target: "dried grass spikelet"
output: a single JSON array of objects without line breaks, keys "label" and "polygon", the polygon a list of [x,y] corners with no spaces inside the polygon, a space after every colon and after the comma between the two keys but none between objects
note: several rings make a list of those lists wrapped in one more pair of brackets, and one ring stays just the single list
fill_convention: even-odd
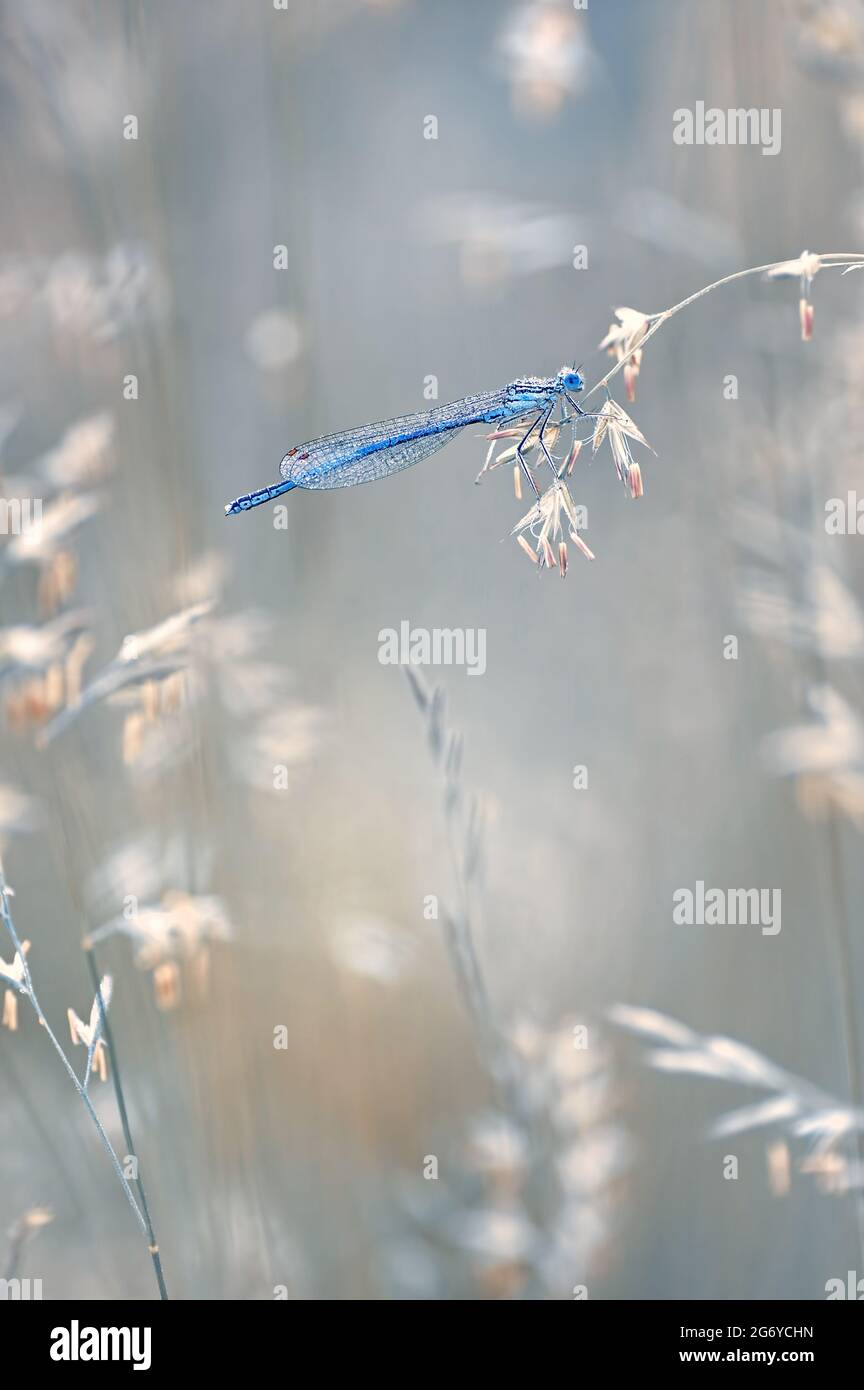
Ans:
[{"label": "dried grass spikelet", "polygon": [[18,1021],[18,1015],[17,994],[10,990],[5,990],[4,997],[2,1015],[2,1026],[7,1028],[10,1031],[17,1031]]},{"label": "dried grass spikelet", "polygon": [[538,556],[527,541],[524,536],[520,534],[516,538],[517,542],[534,565],[538,563]]},{"label": "dried grass spikelet", "polygon": [[122,745],[124,763],[128,766],[136,764],[143,755],[149,729],[160,721],[175,715],[183,708],[188,688],[185,671],[179,670],[157,679],[144,680],[137,688],[135,693],[137,704],[127,715],[124,721]]},{"label": "dried grass spikelet", "polygon": [[[490,432],[484,436],[489,445],[483,466],[474,482],[479,483],[486,473],[504,465],[512,464],[514,468],[514,485],[517,501],[522,499],[522,467],[528,465],[520,465],[518,450],[525,433],[524,424],[518,426],[500,428]],[[543,433],[543,440],[550,452],[554,451],[562,428],[562,422],[549,420],[546,424]],[[540,444],[540,422],[536,423],[521,446],[522,456],[538,448]],[[502,440],[514,440],[510,446],[495,455],[495,445]]]},{"label": "dried grass spikelet", "polygon": [[9,729],[17,733],[22,733],[25,726],[24,715],[24,701],[20,693],[11,692],[7,695],[4,707],[5,717]]},{"label": "dried grass spikelet", "polygon": [[835,811],[851,820],[859,830],[864,831],[864,775],[851,771],[834,773],[830,775],[809,774],[798,777],[795,784],[796,801],[802,813],[810,820],[824,821]]},{"label": "dried grass spikelet", "polygon": [[799,316],[802,341],[807,342],[813,340],[814,308],[810,298],[810,291],[815,277],[823,265],[820,256],[805,250],[797,259],[778,264],[764,274],[764,279],[768,280],[788,278],[799,278],[801,286],[799,305]]},{"label": "dried grass spikelet", "polygon": [[18,1024],[18,997],[24,983],[24,961],[31,943],[26,940],[21,943],[21,953],[17,952],[10,966],[0,959],[0,981],[5,979],[13,987],[5,989],[0,1023],[10,1031],[16,1031]]},{"label": "dried grass spikelet", "polygon": [[526,1263],[515,1260],[502,1261],[494,1263],[484,1263],[479,1265],[475,1271],[479,1286],[489,1299],[507,1301],[515,1299],[525,1287],[530,1273],[530,1268]]},{"label": "dried grass spikelet", "polygon": [[37,677],[26,682],[7,696],[5,710],[9,727],[17,733],[25,733],[30,729],[44,724],[54,711],[46,700],[46,680]]},{"label": "dried grass spikelet", "polygon": [[609,398],[598,415],[592,439],[592,452],[596,453],[605,439],[609,442],[618,478],[625,483],[634,498],[643,496],[641,470],[631,454],[630,439],[649,448],[645,438],[635,423],[617,402]]},{"label": "dried grass spikelet", "polygon": [[229,939],[232,933],[231,924],[220,898],[177,890],[167,890],[159,901],[141,907],[131,917],[119,916],[90,933],[89,940],[93,944],[117,933],[129,936],[135,944],[135,963],[138,968],[152,974],[157,1007],[162,1011],[174,1008],[181,1000],[183,970],[187,972],[193,991],[199,996],[206,993],[209,980],[209,952],[212,941]]},{"label": "dried grass spikelet", "polygon": [[67,706],[74,706],[78,704],[81,694],[83,670],[85,665],[95,646],[95,642],[89,634],[84,634],[76,640],[66,659],[65,666],[65,697]]},{"label": "dried grass spikelet", "polygon": [[648,331],[651,322],[650,317],[641,311],[621,306],[614,311],[618,322],[611,325],[605,337],[598,346],[602,350],[606,349],[617,362],[625,362],[624,373],[625,387],[628,401],[635,402],[635,389],[642,361],[642,350],[639,345]]},{"label": "dried grass spikelet", "polygon": [[178,962],[173,960],[167,960],[156,966],[153,971],[153,980],[155,999],[157,1007],[160,1011],[169,1011],[179,1005],[182,995],[180,968]]},{"label": "dried grass spikelet", "polygon": [[[817,1174],[821,1190],[835,1194],[847,1193],[858,1179],[851,1177],[849,1160],[839,1152],[840,1145],[864,1130],[864,1111],[855,1105],[828,1094],[807,1081],[788,1072],[748,1046],[725,1036],[701,1035],[680,1022],[652,1010],[617,1004],[608,1012],[613,1022],[649,1042],[652,1048],[645,1059],[650,1066],[665,1073],[695,1076],[735,1083],[761,1090],[768,1097],[727,1111],[712,1123],[707,1134],[713,1139],[749,1133],[771,1126],[782,1126],[789,1138],[807,1144],[810,1152],[796,1163],[797,1170]],[[774,1191],[783,1196],[788,1189],[793,1160],[780,1149],[787,1143],[782,1133],[768,1154],[769,1176]]]},{"label": "dried grass spikelet", "polygon": [[798,278],[809,288],[822,266],[822,260],[820,256],[805,250],[795,259],[778,263],[763,273],[763,279],[768,280]]},{"label": "dried grass spikelet", "polygon": [[787,1196],[791,1188],[791,1158],[789,1146],[785,1140],[780,1139],[769,1144],[766,1150],[766,1160],[769,1184],[774,1196]]},{"label": "dried grass spikelet", "polygon": [[44,677],[43,692],[45,707],[53,711],[62,707],[65,701],[65,674],[63,666],[59,664],[54,664],[48,668]]},{"label": "dried grass spikelet", "polygon": [[[162,906],[165,916],[170,919],[171,935],[161,949],[168,949],[182,957],[185,971],[195,996],[200,999],[206,998],[210,980],[210,953],[209,934],[222,935],[227,929],[221,918],[221,909],[214,905],[214,900],[197,897],[180,890],[169,890],[163,895]],[[176,958],[160,959],[154,970],[154,984],[158,1007],[163,1010],[174,1007],[180,1000],[182,992],[180,961]],[[140,952],[137,960],[142,964]],[[157,947],[157,960],[160,953]]]},{"label": "dried grass spikelet", "polygon": [[563,476],[572,476],[576,462],[580,454],[585,441],[581,439],[575,439],[572,445],[571,449],[564,466]]},{"label": "dried grass spikelet", "polygon": [[80,695],[81,670],[93,645],[90,637],[82,637],[75,645],[67,658],[61,659],[46,666],[43,673],[24,680],[6,696],[5,711],[9,726],[16,732],[23,733],[40,727],[66,706],[76,704]]},{"label": "dried grass spikelet", "polygon": [[101,1008],[98,994],[94,999],[90,1015],[89,1022],[85,1024],[70,1006],[67,1011],[71,1039],[74,1045],[83,1044],[87,1049],[87,1067],[86,1080],[94,1071],[102,1081],[107,1080],[107,1052],[105,1043],[102,1008],[107,1012],[110,1004],[112,985],[111,977],[107,975],[102,978],[99,986],[102,1002]]},{"label": "dried grass spikelet", "polygon": [[7,1231],[8,1249],[5,1262],[7,1278],[11,1278],[16,1272],[24,1247],[38,1235],[39,1231],[52,1222],[54,1218],[53,1213],[49,1208],[42,1206],[35,1206],[25,1210],[13,1223]]},{"label": "dried grass spikelet", "polygon": [[864,141],[864,94],[856,93],[847,95],[844,99],[841,106],[844,126],[848,135],[854,140],[860,142]]},{"label": "dried grass spikelet", "polygon": [[186,689],[186,674],[181,670],[163,680],[160,684],[161,708],[162,713],[176,713],[183,706]]},{"label": "dried grass spikelet", "polygon": [[[564,537],[564,525],[568,528],[569,539],[589,559],[595,559],[594,554],[578,534],[579,519],[574,501],[565,483],[559,478],[520,520],[511,532],[523,550],[540,569],[552,569],[558,566],[562,579],[566,576],[568,561],[567,547]],[[524,533],[528,532],[535,541],[536,554],[532,549]]]},{"label": "dried grass spikelet", "polygon": [[77,579],[77,561],[73,551],[61,550],[51,556],[47,564],[40,573],[38,592],[39,611],[48,617],[53,616],[62,605],[67,602],[74,592]]},{"label": "dried grass spikelet", "polygon": [[8,1235],[10,1242],[22,1242],[33,1237],[36,1233],[54,1220],[54,1214],[50,1208],[42,1206],[35,1206],[24,1211],[9,1230]]},{"label": "dried grass spikelet", "polygon": [[147,681],[142,685],[140,690],[142,715],[145,720],[154,721],[159,714],[161,701],[159,683],[152,681]]},{"label": "dried grass spikelet", "polygon": [[471,1170],[483,1176],[490,1194],[496,1203],[503,1204],[517,1200],[522,1190],[529,1165],[529,1147],[524,1132],[509,1115],[480,1115],[470,1129],[466,1149],[466,1163]]},{"label": "dried grass spikelet", "polygon": [[847,1167],[845,1159],[837,1152],[830,1151],[823,1153],[814,1153],[799,1160],[798,1168],[803,1173],[815,1176],[817,1186],[822,1193],[829,1196],[845,1195],[846,1189],[843,1181]]},{"label": "dried grass spikelet", "polygon": [[129,766],[137,762],[140,756],[143,745],[145,726],[148,721],[145,714],[137,710],[128,714],[124,721],[122,735],[122,756],[124,765]]},{"label": "dried grass spikelet", "polygon": [[840,3],[832,3],[828,0],[808,16],[805,25],[805,34],[821,55],[830,58],[852,58],[860,54],[862,38],[860,22],[850,10]]},{"label": "dried grass spikelet", "polygon": [[188,968],[195,992],[199,999],[205,999],[209,992],[211,968],[211,952],[205,944],[191,958]]},{"label": "dried grass spikelet", "polygon": [[813,337],[814,315],[814,305],[803,296],[799,301],[799,313],[801,329],[801,338],[803,342],[807,342],[811,341]]}]

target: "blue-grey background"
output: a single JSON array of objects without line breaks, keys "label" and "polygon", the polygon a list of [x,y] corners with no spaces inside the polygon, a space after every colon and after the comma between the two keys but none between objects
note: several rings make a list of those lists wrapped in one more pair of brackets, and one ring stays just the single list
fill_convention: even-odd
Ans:
[{"label": "blue-grey background", "polygon": [[[431,671],[465,740],[465,780],[488,804],[488,867],[477,947],[499,1018],[598,1019],[616,1001],[647,1005],[743,1041],[842,1098],[848,1087],[827,924],[839,908],[826,827],[802,819],[789,786],[765,779],[757,755],[762,736],[800,717],[810,658],[749,633],[740,614],[739,508],[752,504],[818,536],[823,498],[855,484],[843,461],[837,360],[861,360],[856,277],[816,280],[816,339],[799,343],[796,284],[746,281],[707,299],[666,327],[647,350],[632,413],[658,455],[642,453],[645,498],[631,502],[605,453],[580,460],[572,490],[588,510],[593,565],[572,554],[568,582],[536,574],[507,533],[521,514],[506,468],[473,485],[487,446],[472,430],[426,463],[373,487],[288,497],[288,529],[275,529],[268,507],[225,521],[223,503],[274,478],[286,448],[331,430],[424,407],[424,379],[434,374],[442,402],[579,360],[590,384],[609,363],[596,349],[618,304],[655,312],[735,268],[859,244],[860,165],[846,111],[855,76],[809,57],[793,7],[777,1],[591,0],[588,8],[497,0],[335,0],[276,11],[270,3],[7,4],[2,5],[2,252],[47,261],[71,250],[100,259],[117,243],[140,245],[152,272],[145,309],[104,342],[60,328],[15,303],[0,324],[1,393],[23,410],[4,468],[19,473],[81,414],[114,412],[116,460],[102,513],[76,536],[79,602],[95,610],[93,673],[123,639],[178,608],[178,583],[205,552],[226,562],[222,611],[271,615],[257,659],[288,668],[290,699],[319,712],[284,793],[250,790],[226,772],[244,723],[197,706],[198,748],[185,763],[141,783],[119,761],[119,715],[95,709],[45,752],[11,731],[3,735],[3,777],[41,800],[42,829],[6,849],[16,914],[47,1009],[87,1011],[91,992],[79,946],[90,877],[120,840],[150,832],[210,851],[205,880],[175,885],[221,895],[236,929],[216,950],[208,1002],[161,1014],[123,942],[105,949],[116,984],[112,1014],[168,1278],[176,1297],[265,1298],[281,1282],[302,1298],[402,1297],[380,1260],[401,1220],[395,1194],[488,1103],[488,1088],[435,922],[423,920],[423,896],[453,892],[436,779],[405,680],[378,660],[378,631],[400,625],[486,629],[487,674]],[[745,1097],[721,1083],[651,1075],[632,1046],[609,1036],[610,1088],[630,1153],[591,1298],[817,1298],[857,1260],[853,1206],[799,1175],[783,1198],[770,1193],[763,1136],[707,1143],[709,1117]],[[149,1271],[120,1192],[35,1024],[0,1038],[3,1224],[37,1201],[56,1213],[26,1259],[50,1296],[151,1296]],[[782,888],[783,932],[672,925],[672,892],[695,883]],[[671,113],[698,102],[782,109],[782,149],[678,147]],[[857,935],[861,841],[841,826],[843,893]],[[0,591],[4,624],[33,620],[34,584],[17,574]],[[339,947],[358,923],[385,954],[354,969]],[[828,552],[854,593],[863,571],[852,537]],[[723,1153],[740,1155],[740,1180],[722,1180]],[[572,789],[573,765],[588,766],[589,790]],[[126,114],[139,116],[138,141],[121,139]],[[723,660],[725,635],[740,636],[739,660]],[[138,375],[139,400],[122,399],[122,378]],[[287,1053],[269,1042],[278,1023],[290,1029]],[[738,400],[723,399],[727,374],[738,376]],[[588,268],[573,269],[573,247],[585,244]]]}]

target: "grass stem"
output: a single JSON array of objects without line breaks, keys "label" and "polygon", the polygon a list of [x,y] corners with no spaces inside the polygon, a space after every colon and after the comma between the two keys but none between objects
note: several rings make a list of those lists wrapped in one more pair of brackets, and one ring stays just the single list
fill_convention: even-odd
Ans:
[{"label": "grass stem", "polygon": [[86,944],[85,953],[94,989],[99,1005],[102,1029],[109,1055],[109,1062],[113,1085],[128,1155],[135,1159],[136,1173],[134,1180],[146,1226],[149,1244],[149,1249],[161,1300],[169,1300],[162,1267],[160,1250],[155,1234],[130,1127],[123,1089],[117,1053],[101,990],[101,983],[94,947]]}]

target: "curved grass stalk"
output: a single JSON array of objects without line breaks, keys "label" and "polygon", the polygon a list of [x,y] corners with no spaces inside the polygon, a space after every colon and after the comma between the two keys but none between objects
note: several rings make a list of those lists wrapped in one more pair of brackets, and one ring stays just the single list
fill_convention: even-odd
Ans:
[{"label": "curved grass stalk", "polygon": [[[111,1076],[128,1154],[134,1156],[136,1151],[131,1132],[122,1084],[117,1053],[102,993],[101,981],[96,960],[94,946],[85,946],[85,953],[100,1012],[102,1029],[109,1056]],[[148,1245],[161,1300],[168,1301],[168,1295],[162,1268],[160,1248],[155,1235],[144,1186],[140,1173],[140,1164],[136,1163],[136,1176],[134,1180],[147,1230]]]},{"label": "curved grass stalk", "polygon": [[[679,302],[660,312],[647,315],[650,327],[637,344],[640,351],[668,320],[715,290],[742,279],[775,271],[788,262],[776,261],[770,263],[735,272],[707,285]],[[836,253],[814,253],[823,269],[852,268],[864,264],[864,253]],[[582,399],[586,399],[606,386],[626,365],[629,358],[626,354],[610,371],[586,391]]]},{"label": "curved grass stalk", "polygon": [[[45,1030],[63,1066],[70,1078],[96,1129],[142,1232],[151,1244],[152,1229],[148,1224],[125,1175],[119,1158],[97,1114],[87,1091],[79,1079],[63,1048],[51,1027],[37,997],[25,953],[15,927],[9,907],[10,891],[0,862],[0,916],[15,951],[22,963],[22,981],[18,991],[29,1001],[40,1024]],[[162,1293],[164,1281],[160,1285],[160,1296],[168,1297]]]}]

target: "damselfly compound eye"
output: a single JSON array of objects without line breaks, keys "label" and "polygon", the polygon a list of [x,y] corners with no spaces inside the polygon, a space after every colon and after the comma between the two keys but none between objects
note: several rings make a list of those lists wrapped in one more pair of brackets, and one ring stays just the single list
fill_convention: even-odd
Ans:
[{"label": "damselfly compound eye", "polygon": [[578,371],[571,371],[564,374],[563,381],[564,388],[569,391],[577,392],[582,390],[584,383],[583,379]]}]

